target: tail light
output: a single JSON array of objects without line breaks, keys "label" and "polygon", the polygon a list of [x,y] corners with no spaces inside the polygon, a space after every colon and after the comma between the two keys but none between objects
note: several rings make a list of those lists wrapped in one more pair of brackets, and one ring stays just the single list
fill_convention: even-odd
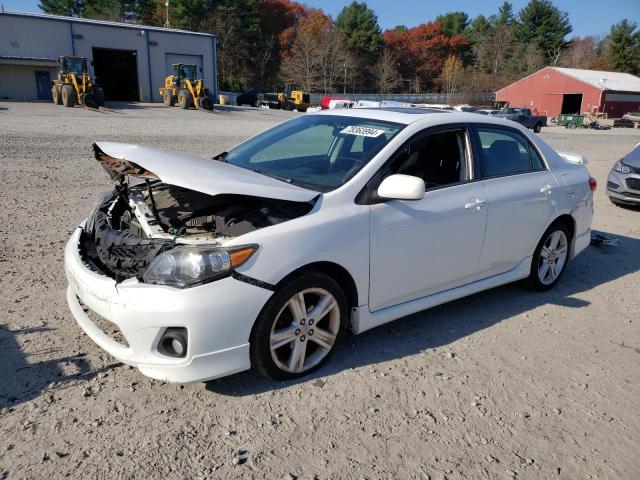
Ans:
[{"label": "tail light", "polygon": [[595,178],[591,177],[589,179],[589,186],[592,192],[595,192],[597,187],[597,182]]}]

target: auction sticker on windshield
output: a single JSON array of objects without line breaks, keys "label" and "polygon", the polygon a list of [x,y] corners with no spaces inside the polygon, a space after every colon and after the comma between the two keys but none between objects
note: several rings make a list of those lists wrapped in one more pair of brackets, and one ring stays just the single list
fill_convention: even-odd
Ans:
[{"label": "auction sticker on windshield", "polygon": [[369,137],[377,137],[384,133],[384,130],[377,129],[373,128],[354,126],[348,126],[339,133],[354,135]]}]

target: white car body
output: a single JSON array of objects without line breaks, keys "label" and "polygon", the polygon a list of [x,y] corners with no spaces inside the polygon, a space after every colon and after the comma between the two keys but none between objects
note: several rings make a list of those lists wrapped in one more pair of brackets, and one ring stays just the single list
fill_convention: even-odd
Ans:
[{"label": "white car body", "polygon": [[[82,257],[79,246],[82,224],[72,235],[65,250],[65,268],[69,283],[67,298],[73,316],[90,338],[114,357],[153,378],[184,383],[212,379],[251,368],[249,338],[255,319],[273,294],[274,287],[289,274],[310,265],[331,266],[347,273],[353,285],[350,324],[352,332],[358,333],[427,308],[527,277],[531,269],[532,255],[546,228],[561,216],[570,216],[574,226],[569,257],[575,256],[589,245],[593,202],[586,165],[564,159],[537,136],[521,126],[496,118],[465,113],[348,109],[312,114],[373,118],[407,125],[344,185],[326,193],[309,190],[223,163],[135,145],[99,143],[99,147],[112,157],[130,160],[154,173],[164,182],[212,194],[249,192],[258,196],[297,201],[317,199],[309,214],[223,241],[223,246],[259,244],[259,251],[237,270],[240,280],[232,276],[196,287],[183,289],[147,284],[133,278],[119,282],[88,267]],[[466,182],[450,187],[428,190],[420,201],[393,200],[371,205],[358,203],[355,198],[392,154],[418,132],[447,125],[475,126],[480,124],[515,129],[538,149],[547,167],[543,170]],[[163,329],[179,324],[189,330],[189,343],[186,358],[171,358],[158,353],[157,343]],[[83,308],[82,304],[119,327],[129,346],[115,340],[97,326]]]}]

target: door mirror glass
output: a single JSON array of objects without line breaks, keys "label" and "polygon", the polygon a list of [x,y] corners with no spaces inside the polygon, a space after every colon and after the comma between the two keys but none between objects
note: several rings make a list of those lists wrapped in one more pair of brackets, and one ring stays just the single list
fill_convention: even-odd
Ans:
[{"label": "door mirror glass", "polygon": [[419,200],[423,198],[425,193],[425,183],[421,178],[414,176],[399,174],[393,174],[384,179],[378,188],[378,196],[386,199],[409,200]]}]

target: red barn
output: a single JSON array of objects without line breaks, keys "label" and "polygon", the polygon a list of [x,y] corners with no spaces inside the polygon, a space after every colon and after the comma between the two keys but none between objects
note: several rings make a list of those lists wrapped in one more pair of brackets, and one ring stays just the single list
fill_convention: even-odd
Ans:
[{"label": "red barn", "polygon": [[640,78],[627,73],[553,67],[546,67],[496,92],[496,101],[508,101],[511,107],[525,107],[536,110],[538,114],[553,117],[562,113],[573,114],[588,112],[594,113],[599,112],[607,114],[608,118],[618,118],[628,112],[640,110]]}]

